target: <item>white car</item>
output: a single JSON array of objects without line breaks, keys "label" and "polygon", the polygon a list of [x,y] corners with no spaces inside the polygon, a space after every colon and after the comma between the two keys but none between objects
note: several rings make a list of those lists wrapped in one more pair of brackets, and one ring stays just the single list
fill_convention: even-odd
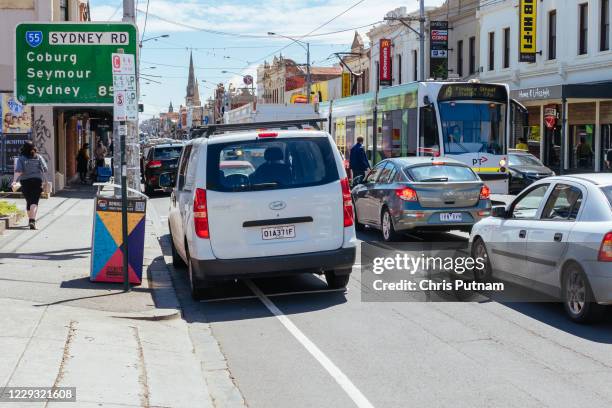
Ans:
[{"label": "white car", "polygon": [[578,174],[550,177],[534,183],[522,192],[508,207],[494,207],[491,217],[482,220],[474,225],[470,238],[472,256],[488,258],[487,267],[481,272],[475,271],[476,279],[484,280],[493,275],[562,299],[568,316],[576,322],[586,322],[601,315],[602,305],[612,305],[612,174]]},{"label": "white car", "polygon": [[[192,295],[196,298],[215,281],[247,277],[274,276],[298,273],[324,273],[329,287],[336,288],[346,287],[355,260],[356,240],[349,184],[340,154],[330,135],[322,130],[236,131],[194,139],[186,144],[180,161],[176,185],[171,197],[169,220],[174,265],[187,264],[189,273]],[[216,125],[218,129],[231,129],[231,125]]]}]

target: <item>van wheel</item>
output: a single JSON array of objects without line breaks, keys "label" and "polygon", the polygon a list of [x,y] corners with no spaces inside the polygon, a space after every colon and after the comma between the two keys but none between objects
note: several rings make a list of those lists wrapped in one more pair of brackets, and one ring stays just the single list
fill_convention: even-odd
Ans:
[{"label": "van wheel", "polygon": [[177,251],[173,240],[172,232],[169,224],[170,237],[171,249],[172,259],[172,263],[174,267],[182,267],[180,268],[187,266],[184,261],[180,256]]},{"label": "van wheel", "polygon": [[340,289],[346,287],[350,279],[350,271],[340,274],[338,272],[331,270],[333,271],[325,271],[325,276],[329,289]]},{"label": "van wheel", "polygon": [[492,268],[489,256],[484,241],[480,238],[476,238],[472,246],[472,258],[477,259],[479,258],[484,259],[484,269],[473,268],[473,272],[474,278],[477,282],[482,282],[490,280],[492,277]]},{"label": "van wheel", "polygon": [[390,242],[398,240],[399,236],[395,230],[393,224],[392,218],[389,210],[385,208],[382,215],[381,220],[381,229],[384,242]]},{"label": "van wheel", "polygon": [[562,292],[563,290],[563,305],[568,316],[574,323],[585,323],[594,322],[600,319],[603,313],[603,307],[594,302],[594,297],[587,277],[579,265],[573,263],[566,267],[563,277]]}]

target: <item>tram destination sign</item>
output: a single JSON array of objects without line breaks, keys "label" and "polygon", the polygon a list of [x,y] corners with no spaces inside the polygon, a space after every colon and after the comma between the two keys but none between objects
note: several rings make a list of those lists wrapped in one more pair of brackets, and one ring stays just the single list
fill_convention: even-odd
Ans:
[{"label": "tram destination sign", "polygon": [[136,27],[129,23],[22,23],[16,26],[15,73],[15,96],[23,103],[34,105],[113,105],[113,78],[111,66],[111,54],[119,52],[136,55],[137,35]]}]

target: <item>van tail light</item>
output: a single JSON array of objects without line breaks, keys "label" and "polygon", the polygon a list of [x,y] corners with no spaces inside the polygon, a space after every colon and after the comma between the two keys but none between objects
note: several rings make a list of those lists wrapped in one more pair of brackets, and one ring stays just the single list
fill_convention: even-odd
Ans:
[{"label": "van tail light", "polygon": [[204,238],[206,239],[210,238],[209,229],[207,209],[206,190],[198,188],[195,192],[194,206],[193,210],[194,226],[196,235],[200,238]]},{"label": "van tail light", "polygon": [[490,197],[490,189],[487,185],[483,185],[481,188],[480,193],[480,200],[488,200]]},{"label": "van tail light", "polygon": [[147,167],[150,168],[158,168],[162,167],[162,162],[158,160],[152,160],[147,163]]},{"label": "van tail light", "polygon": [[344,227],[349,227],[353,225],[353,219],[354,219],[352,202],[351,195],[348,178],[342,178],[341,181],[341,185],[343,204],[343,209]]},{"label": "van tail light", "polygon": [[407,187],[399,189],[396,189],[395,193],[401,200],[406,201],[418,201],[417,193],[414,189]]},{"label": "van tail light", "polygon": [[598,257],[598,261],[607,262],[612,262],[612,232],[608,232],[604,237],[601,244]]}]

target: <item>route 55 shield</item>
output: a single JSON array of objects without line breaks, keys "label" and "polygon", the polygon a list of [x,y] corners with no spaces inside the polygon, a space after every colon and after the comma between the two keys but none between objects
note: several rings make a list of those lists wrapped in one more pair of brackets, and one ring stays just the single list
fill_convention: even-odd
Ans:
[{"label": "route 55 shield", "polygon": [[42,43],[43,39],[43,36],[42,31],[26,31],[25,38],[26,36],[26,42],[33,48],[38,46]]}]

